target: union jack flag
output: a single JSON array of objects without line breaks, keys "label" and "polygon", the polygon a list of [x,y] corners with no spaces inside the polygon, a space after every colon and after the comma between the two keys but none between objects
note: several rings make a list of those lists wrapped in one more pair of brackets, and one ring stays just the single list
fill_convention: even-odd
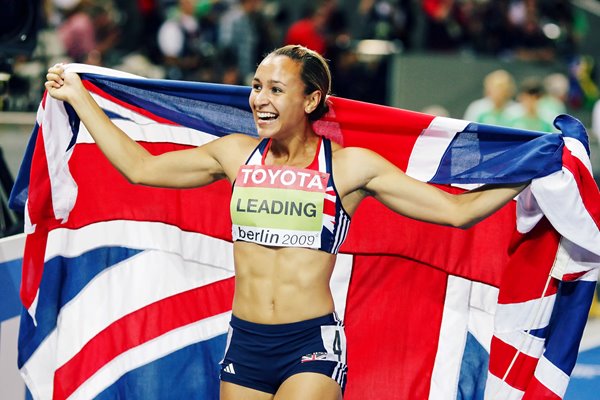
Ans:
[{"label": "union jack flag", "polygon": [[316,352],[318,353],[307,354],[309,355],[302,356],[301,361],[302,363],[320,360],[325,360],[328,358],[328,354],[324,352]]},{"label": "union jack flag", "polygon": [[[473,184],[533,182],[518,198],[484,221],[466,231],[414,221],[392,213],[374,199],[367,199],[354,215],[348,239],[342,247],[331,282],[338,314],[345,320],[349,370],[345,399],[561,399],[566,390],[594,290],[600,257],[600,195],[591,175],[587,137],[580,122],[566,115],[555,120],[562,134],[547,134],[489,126],[332,97],[330,114],[314,125],[316,130],[349,146],[362,146],[377,152],[414,177],[456,194]],[[230,216],[227,211],[231,187],[224,180],[200,189],[178,190],[142,187],[129,184],[105,159],[70,107],[45,95],[10,204],[27,212],[28,220],[21,295],[24,307],[19,340],[19,368],[34,399],[145,399],[218,398],[218,363],[223,355],[234,287]],[[122,75],[110,69],[83,70],[85,84],[101,107],[115,123],[154,154],[196,146],[232,132],[256,135],[247,100],[250,88],[148,79]]]}]

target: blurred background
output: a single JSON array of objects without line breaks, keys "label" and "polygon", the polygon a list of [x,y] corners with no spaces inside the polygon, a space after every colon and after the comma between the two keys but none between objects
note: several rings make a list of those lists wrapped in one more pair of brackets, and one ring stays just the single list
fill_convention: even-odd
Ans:
[{"label": "blurred background", "polygon": [[[283,44],[302,44],[322,53],[329,61],[333,73],[333,95],[438,115],[554,133],[552,121],[559,113],[568,113],[580,119],[588,129],[595,171],[600,171],[599,141],[600,129],[600,0],[303,0],[0,0],[2,15],[0,22],[0,237],[22,232],[22,217],[6,208],[6,199],[18,170],[42,95],[47,67],[57,62],[77,62],[104,66],[148,77],[248,85],[257,64],[266,53]],[[584,388],[579,392],[597,397],[597,391],[584,389],[586,383],[597,385],[600,378],[600,325],[596,322],[594,334],[587,335],[583,347],[591,361],[574,373],[572,388]],[[600,317],[597,302],[590,316]],[[572,399],[595,398],[577,394]]]}]

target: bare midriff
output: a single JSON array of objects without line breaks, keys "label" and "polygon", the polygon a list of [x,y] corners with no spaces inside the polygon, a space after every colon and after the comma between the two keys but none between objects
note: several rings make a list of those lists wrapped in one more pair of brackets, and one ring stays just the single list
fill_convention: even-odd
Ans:
[{"label": "bare midriff", "polygon": [[267,247],[248,242],[236,241],[234,247],[236,285],[232,311],[235,316],[241,319],[260,324],[281,324],[305,320],[325,315],[334,312],[334,304],[329,284],[336,256],[322,251],[303,248],[283,248]]}]

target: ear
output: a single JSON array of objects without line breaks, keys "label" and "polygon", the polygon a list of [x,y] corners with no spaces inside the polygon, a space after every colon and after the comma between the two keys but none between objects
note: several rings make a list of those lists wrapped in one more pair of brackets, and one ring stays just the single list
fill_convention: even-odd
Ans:
[{"label": "ear", "polygon": [[304,108],[305,113],[308,114],[312,113],[318,106],[320,102],[322,94],[322,92],[318,90],[314,91],[308,95],[306,97]]}]

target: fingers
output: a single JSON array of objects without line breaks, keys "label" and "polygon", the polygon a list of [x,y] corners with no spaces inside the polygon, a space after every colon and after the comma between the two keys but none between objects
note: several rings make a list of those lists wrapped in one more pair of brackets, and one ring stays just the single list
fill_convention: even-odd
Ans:
[{"label": "fingers", "polygon": [[48,69],[49,72],[55,73],[61,75],[64,73],[64,64],[60,63],[58,63]]},{"label": "fingers", "polygon": [[44,84],[46,89],[57,88],[61,88],[64,84],[64,67],[62,63],[58,63],[48,69],[48,73],[46,75],[47,82]]},{"label": "fingers", "polygon": [[49,68],[46,76],[48,80],[52,80],[61,81],[64,77],[64,69],[63,64],[55,64],[55,65]]}]

